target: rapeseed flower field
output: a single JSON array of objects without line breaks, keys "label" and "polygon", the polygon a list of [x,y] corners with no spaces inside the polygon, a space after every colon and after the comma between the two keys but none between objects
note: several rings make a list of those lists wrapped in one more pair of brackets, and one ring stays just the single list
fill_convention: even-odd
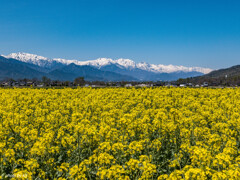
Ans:
[{"label": "rapeseed flower field", "polygon": [[10,175],[12,179],[120,179],[160,179],[183,179],[187,180],[194,179],[240,179],[240,89],[176,88],[162,88],[103,88],[95,89],[91,88],[39,89],[0,89],[0,174],[2,179]]}]

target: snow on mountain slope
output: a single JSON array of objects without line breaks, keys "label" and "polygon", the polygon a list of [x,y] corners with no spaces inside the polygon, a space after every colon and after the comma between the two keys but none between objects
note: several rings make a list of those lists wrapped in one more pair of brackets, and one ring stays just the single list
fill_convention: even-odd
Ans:
[{"label": "snow on mountain slope", "polygon": [[10,58],[17,59],[24,62],[32,61],[35,62],[33,61],[44,60],[48,60],[46,57],[40,56],[34,54],[24,53],[12,53],[4,57]]},{"label": "snow on mountain slope", "polygon": [[51,66],[53,62],[53,60],[47,58],[42,56],[34,55],[36,54],[22,53],[12,53],[6,56],[2,55],[6,58],[9,58],[16,59],[23,62],[36,65],[42,67],[51,67]]},{"label": "snow on mountain slope", "polygon": [[114,64],[115,62],[114,60],[107,58],[98,58],[100,59],[85,61],[78,61],[74,64],[81,65],[89,65],[99,68],[103,66],[110,65],[110,64]]},{"label": "snow on mountain slope", "polygon": [[149,64],[145,62],[140,63],[136,63],[133,61],[129,59],[119,59],[115,60],[108,58],[101,58],[94,60],[85,61],[73,60],[68,60],[59,58],[55,58],[51,59],[45,57],[27,53],[13,53],[3,57],[9,58],[18,59],[17,60],[37,65],[43,67],[50,67],[54,64],[58,63],[68,65],[72,63],[76,64],[77,65],[88,65],[93,66],[100,69],[101,67],[109,65],[114,64],[120,67],[120,68],[133,69],[137,68],[143,70],[158,73],[164,73],[185,72],[194,72],[192,71],[199,72],[205,74],[206,74],[212,71],[212,69],[208,68],[197,67],[193,67],[177,66],[171,65],[153,64]]},{"label": "snow on mountain slope", "polygon": [[138,63],[137,66],[140,69],[149,71],[159,73],[165,73],[182,72],[191,72],[195,71],[196,72],[200,72],[204,74],[206,74],[212,71],[213,70],[209,68],[195,67],[190,67],[180,66],[168,65],[156,64],[158,65],[152,64],[148,64],[144,62],[145,63]]}]

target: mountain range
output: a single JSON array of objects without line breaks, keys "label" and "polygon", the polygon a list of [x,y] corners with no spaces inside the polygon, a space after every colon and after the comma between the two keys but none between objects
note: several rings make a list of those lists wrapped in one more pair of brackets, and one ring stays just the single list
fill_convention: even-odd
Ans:
[{"label": "mountain range", "polygon": [[94,60],[85,61],[73,60],[69,60],[58,58],[47,58],[45,57],[27,53],[12,53],[8,55],[0,55],[0,79],[11,78],[15,79],[26,78],[36,78],[40,79],[42,76],[46,76],[54,80],[64,80],[73,81],[77,77],[83,77],[89,81],[161,81],[159,80],[165,81],[176,80],[180,78],[194,77],[202,75],[207,74],[213,70],[209,68],[191,67],[157,64],[151,64],[143,62],[137,63],[129,59],[119,59],[115,60],[108,58],[101,58]]}]

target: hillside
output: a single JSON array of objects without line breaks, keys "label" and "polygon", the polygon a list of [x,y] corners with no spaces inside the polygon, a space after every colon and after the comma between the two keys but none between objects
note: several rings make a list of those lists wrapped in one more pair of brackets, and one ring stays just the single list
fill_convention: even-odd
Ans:
[{"label": "hillside", "polygon": [[230,78],[231,77],[240,76],[240,65],[235,65],[237,66],[233,66],[229,68],[221,69],[213,71],[205,75],[202,76],[204,77],[217,78],[226,77]]},{"label": "hillside", "polygon": [[28,64],[14,59],[8,59],[1,56],[0,57],[0,79],[4,79],[9,78],[15,79],[32,78],[42,78],[40,77],[47,75],[43,72],[41,72],[35,69],[39,68],[37,66]]},{"label": "hillside", "polygon": [[216,86],[219,85],[225,85],[229,86],[236,85],[240,85],[240,65],[237,65],[227,68],[216,70],[204,75],[191,78],[181,79],[178,80],[177,83],[185,83],[202,84],[203,82],[207,82],[210,85]]},{"label": "hillside", "polygon": [[124,75],[119,74],[114,72],[104,71],[97,69],[93,67],[84,65],[85,66],[79,66],[72,63],[72,64],[62,67],[64,68],[57,69],[49,73],[49,77],[52,79],[61,80],[68,80],[73,81],[76,77],[80,77],[80,76],[85,78],[85,80],[90,81],[132,81],[136,81],[137,79],[130,76]]}]

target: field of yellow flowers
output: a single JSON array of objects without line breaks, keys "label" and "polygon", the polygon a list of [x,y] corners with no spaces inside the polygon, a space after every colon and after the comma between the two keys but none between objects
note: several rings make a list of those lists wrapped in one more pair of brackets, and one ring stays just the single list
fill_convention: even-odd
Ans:
[{"label": "field of yellow flowers", "polygon": [[174,88],[165,88],[103,88],[95,89],[91,88],[39,89],[0,89],[0,174],[3,179],[7,176],[13,179],[118,179],[234,179],[240,179],[240,89]]}]

